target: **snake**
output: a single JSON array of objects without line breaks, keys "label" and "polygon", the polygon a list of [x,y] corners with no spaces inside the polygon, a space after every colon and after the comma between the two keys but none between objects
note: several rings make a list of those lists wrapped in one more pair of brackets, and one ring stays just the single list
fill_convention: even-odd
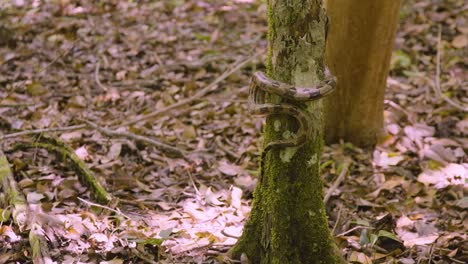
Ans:
[{"label": "snake", "polygon": [[[265,146],[260,157],[260,181],[263,177],[264,167],[264,160],[267,152],[274,148],[299,147],[306,143],[309,137],[312,133],[312,121],[311,116],[304,108],[304,103],[322,98],[330,94],[335,90],[337,82],[337,78],[331,74],[327,67],[325,70],[325,78],[319,85],[308,87],[304,87],[296,86],[271,79],[264,73],[260,71],[254,73],[249,88],[249,109],[252,114],[258,116],[264,116],[280,114],[288,115],[294,118],[298,122],[299,127],[294,137],[287,139],[272,141]],[[269,103],[265,101],[268,94],[276,95],[286,100],[280,103]]]}]

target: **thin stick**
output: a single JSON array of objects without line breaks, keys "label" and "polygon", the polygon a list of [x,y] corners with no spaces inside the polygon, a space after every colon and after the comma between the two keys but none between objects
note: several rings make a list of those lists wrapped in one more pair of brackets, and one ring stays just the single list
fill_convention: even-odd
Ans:
[{"label": "thin stick", "polygon": [[95,75],[95,80],[98,86],[104,91],[108,91],[108,88],[101,83],[100,80],[99,76],[100,66],[100,60],[98,60],[96,64],[94,75]]},{"label": "thin stick", "polygon": [[145,142],[150,144],[154,146],[167,154],[182,158],[187,159],[187,155],[186,151],[179,149],[159,141],[143,136],[134,134],[129,132],[117,131],[102,127],[101,127],[94,123],[90,121],[86,120],[81,120],[89,126],[109,136],[125,137],[133,140]]},{"label": "thin stick", "polygon": [[337,227],[341,219],[340,220],[342,211],[342,206],[339,206],[339,209],[336,221],[335,220],[335,224],[331,232],[333,236],[335,234]]},{"label": "thin stick", "polygon": [[228,155],[238,160],[238,159],[242,158],[238,154],[230,150],[226,147],[225,147],[221,141],[220,137],[219,136],[215,138],[215,142],[218,147]]},{"label": "thin stick", "polygon": [[[79,39],[76,39],[72,44],[70,48],[65,51],[65,52],[60,54],[53,59],[52,61],[42,68],[39,71],[36,75],[38,75],[38,76],[44,72],[51,66],[54,64],[61,58],[68,54],[75,46],[75,45]],[[27,79],[25,79],[19,83],[19,86],[23,86]]]},{"label": "thin stick", "polygon": [[335,236],[336,237],[340,237],[352,232],[359,229],[373,229],[372,227],[364,226],[356,226],[346,231]]},{"label": "thin stick", "polygon": [[21,107],[33,106],[36,104],[34,103],[26,103],[12,104],[6,103],[4,104],[0,104],[0,107],[8,107],[12,108]]},{"label": "thin stick", "polygon": [[188,172],[189,178],[191,182],[191,183],[193,186],[197,195],[200,195],[200,193],[196,185],[192,175],[189,170]]},{"label": "thin stick", "polygon": [[439,25],[439,29],[438,33],[437,46],[436,68],[435,78],[433,87],[436,94],[438,96],[445,100],[447,103],[456,108],[462,111],[467,112],[468,112],[468,107],[461,105],[456,102],[452,100],[441,92],[440,76],[441,72],[441,48],[442,50],[441,43],[441,34],[442,28],[440,24]]},{"label": "thin stick", "polygon": [[334,191],[337,189],[340,184],[344,179],[348,171],[348,168],[350,163],[347,161],[345,161],[343,165],[343,167],[338,177],[332,185],[328,190],[324,198],[324,203],[326,204]]},{"label": "thin stick", "polygon": [[110,207],[102,205],[88,201],[79,197],[76,198],[80,200],[80,201],[89,205],[105,209],[111,211],[128,219],[128,220],[132,220],[132,218],[131,218],[125,214],[120,211],[114,209]]},{"label": "thin stick", "polygon": [[86,125],[82,124],[81,125],[77,125],[64,127],[46,128],[42,129],[28,130],[23,131],[4,135],[0,137],[0,141],[5,139],[17,137],[26,135],[42,133],[51,132],[57,132],[75,130],[81,129],[86,127]]},{"label": "thin stick", "polygon": [[188,98],[181,100],[162,109],[155,111],[151,113],[119,125],[119,127],[132,125],[141,121],[153,118],[159,115],[164,114],[172,110],[188,104],[202,97],[210,92],[215,89],[217,84],[224,80],[230,75],[243,67],[254,59],[260,55],[264,53],[264,51],[261,51],[241,62],[235,62],[233,67],[229,70],[225,72],[210,84],[208,86],[197,92],[192,96]]},{"label": "thin stick", "polygon": [[38,75],[42,74],[45,70],[54,64],[61,58],[68,54],[75,46],[76,42],[77,44],[78,39],[75,39],[69,49],[67,49],[64,53],[60,54],[43,68],[36,74]]}]

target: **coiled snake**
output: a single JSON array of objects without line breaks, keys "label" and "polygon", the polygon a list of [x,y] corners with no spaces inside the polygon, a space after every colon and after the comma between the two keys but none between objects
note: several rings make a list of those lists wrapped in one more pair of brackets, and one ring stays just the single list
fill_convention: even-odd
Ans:
[{"label": "coiled snake", "polygon": [[[298,121],[299,128],[294,138],[269,142],[265,147],[261,155],[260,168],[260,181],[263,177],[264,167],[264,159],[268,151],[273,148],[282,147],[299,147],[303,145],[311,134],[312,122],[310,115],[300,104],[309,101],[317,100],[332,93],[335,90],[337,81],[335,76],[331,75],[327,67],[324,81],[319,85],[311,87],[298,87],[270,79],[262,72],[256,72],[252,78],[249,90],[249,108],[252,114],[262,116],[274,114],[284,114],[292,116]],[[282,102],[278,104],[270,103],[266,102],[266,94],[274,94],[288,100],[286,102]]]}]

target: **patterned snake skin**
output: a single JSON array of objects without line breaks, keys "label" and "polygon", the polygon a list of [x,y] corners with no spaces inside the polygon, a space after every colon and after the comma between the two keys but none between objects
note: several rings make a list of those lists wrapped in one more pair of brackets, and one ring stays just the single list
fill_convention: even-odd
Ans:
[{"label": "patterned snake skin", "polygon": [[[292,116],[297,120],[299,127],[295,137],[288,139],[269,142],[264,149],[261,155],[260,168],[260,179],[262,179],[264,159],[268,151],[273,148],[280,147],[298,147],[303,145],[311,134],[312,122],[310,115],[304,108],[301,103],[309,101],[317,100],[328,95],[334,91],[337,82],[336,77],[330,74],[327,67],[325,80],[320,85],[312,87],[298,87],[270,79],[262,72],[256,72],[251,81],[249,92],[249,108],[253,115],[263,116],[275,114],[284,114]],[[279,96],[283,99],[287,99],[289,103],[283,102],[276,104],[266,102],[266,97],[269,93]]]}]

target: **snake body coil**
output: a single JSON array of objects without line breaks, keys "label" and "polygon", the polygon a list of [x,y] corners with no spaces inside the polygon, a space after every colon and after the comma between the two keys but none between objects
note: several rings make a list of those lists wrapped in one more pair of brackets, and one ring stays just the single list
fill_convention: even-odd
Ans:
[{"label": "snake body coil", "polygon": [[[264,159],[268,151],[273,148],[280,147],[298,147],[303,145],[311,134],[312,122],[310,115],[300,104],[309,101],[317,100],[333,92],[336,86],[336,78],[326,68],[326,78],[320,85],[311,87],[298,87],[274,80],[269,78],[262,72],[256,72],[251,81],[249,92],[249,108],[253,115],[265,116],[273,114],[285,114],[291,116],[297,120],[299,127],[295,137],[288,139],[269,142],[265,147],[261,155],[260,170],[260,181],[263,177],[264,167]],[[276,104],[266,102],[266,94],[273,94],[279,96],[283,99],[287,99],[287,103],[283,102]]]}]

